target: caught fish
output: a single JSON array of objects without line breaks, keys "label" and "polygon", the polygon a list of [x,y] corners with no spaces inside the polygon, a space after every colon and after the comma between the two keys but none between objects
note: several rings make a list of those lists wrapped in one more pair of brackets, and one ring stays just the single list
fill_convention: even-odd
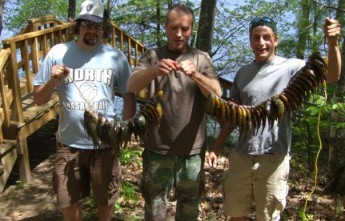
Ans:
[{"label": "caught fish", "polygon": [[311,93],[313,93],[318,87],[322,87],[325,83],[327,70],[328,70],[327,63],[320,55],[319,53],[315,52],[309,56],[305,66],[300,69],[291,79],[286,88],[280,93],[255,106],[248,106],[235,104],[231,101],[226,101],[214,94],[210,94],[208,97],[206,110],[209,115],[213,117],[219,122],[226,120],[229,120],[231,124],[237,126],[240,132],[240,137],[244,136],[250,133],[256,135],[261,127],[263,131],[266,126],[266,120],[268,128],[272,128],[276,122],[279,123],[286,114],[291,114],[301,108],[302,104],[307,101]]},{"label": "caught fish", "polygon": [[107,119],[100,113],[98,113],[87,108],[84,113],[84,126],[86,132],[92,140],[93,144],[98,148],[103,147],[109,147],[114,148],[115,152],[119,152],[119,148],[124,145],[126,147],[131,140],[133,135],[137,139],[142,139],[146,134],[148,128],[152,125],[159,125],[161,119],[163,115],[162,107],[161,105],[163,97],[163,92],[159,91],[153,96],[152,96],[135,116],[127,121],[111,121]]},{"label": "caught fish", "polygon": [[97,147],[99,147],[100,143],[100,139],[98,135],[97,127],[98,123],[98,114],[94,112],[87,110],[85,110],[84,115],[84,126],[88,135],[90,136],[92,140],[94,145]]}]

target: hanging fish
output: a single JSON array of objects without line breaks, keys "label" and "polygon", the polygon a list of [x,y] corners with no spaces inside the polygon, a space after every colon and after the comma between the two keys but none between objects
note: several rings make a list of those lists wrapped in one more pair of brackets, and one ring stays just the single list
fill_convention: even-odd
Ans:
[{"label": "hanging fish", "polygon": [[137,140],[142,138],[146,135],[147,129],[152,125],[159,125],[161,118],[163,114],[161,104],[163,95],[163,91],[158,91],[153,97],[149,99],[141,109],[134,117],[127,121],[111,121],[107,119],[100,113],[98,113],[87,108],[84,113],[84,125],[86,132],[90,137],[94,145],[99,148],[107,146],[115,149],[115,151],[119,151],[119,149],[122,145],[126,146],[131,140],[133,135]]},{"label": "hanging fish", "polygon": [[306,62],[305,66],[300,69],[291,79],[286,88],[284,88],[282,92],[270,98],[258,105],[254,106],[239,105],[234,103],[231,101],[226,101],[214,94],[209,95],[207,103],[207,113],[213,117],[219,122],[223,122],[225,120],[229,120],[231,124],[237,126],[240,132],[240,136],[246,135],[250,133],[257,134],[261,126],[263,132],[266,125],[266,120],[269,127],[272,128],[276,122],[279,124],[285,114],[291,114],[301,108],[302,104],[307,101],[310,94],[314,92],[318,87],[322,87],[325,83],[327,70],[328,69],[327,64],[317,51],[316,53],[311,54]]}]

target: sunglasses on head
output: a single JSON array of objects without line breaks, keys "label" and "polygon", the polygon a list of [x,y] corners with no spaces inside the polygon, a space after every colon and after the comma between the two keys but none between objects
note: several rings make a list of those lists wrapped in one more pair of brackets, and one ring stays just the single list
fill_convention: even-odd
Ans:
[{"label": "sunglasses on head", "polygon": [[81,24],[82,26],[87,28],[90,29],[94,28],[94,29],[99,31],[104,29],[104,25],[102,24],[97,23],[85,20],[81,21]]},{"label": "sunglasses on head", "polygon": [[256,17],[252,19],[250,23],[249,28],[250,31],[256,27],[261,25],[263,26],[267,26],[271,28],[275,33],[276,31],[276,24],[274,20],[266,16],[262,17]]},{"label": "sunglasses on head", "polygon": [[191,14],[195,14],[194,13],[189,4],[185,3],[175,3],[177,4],[172,4],[168,9],[169,11],[175,8],[184,8],[188,10]]}]

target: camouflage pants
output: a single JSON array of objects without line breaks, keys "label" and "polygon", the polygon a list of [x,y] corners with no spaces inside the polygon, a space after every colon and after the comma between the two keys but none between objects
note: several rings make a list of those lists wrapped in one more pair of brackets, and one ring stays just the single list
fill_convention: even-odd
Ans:
[{"label": "camouflage pants", "polygon": [[175,221],[196,221],[199,214],[199,204],[202,192],[204,189],[204,153],[196,155],[186,156],[166,156],[158,154],[148,150],[143,151],[143,171],[141,183],[141,189],[143,197],[145,200],[145,221],[161,221],[166,220],[167,206],[168,201],[167,197],[174,186],[175,189],[176,196],[177,200]]}]

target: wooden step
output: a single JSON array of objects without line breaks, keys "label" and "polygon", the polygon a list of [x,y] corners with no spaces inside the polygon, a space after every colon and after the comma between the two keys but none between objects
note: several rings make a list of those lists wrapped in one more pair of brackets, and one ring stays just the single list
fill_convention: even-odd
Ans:
[{"label": "wooden step", "polygon": [[5,186],[8,179],[17,159],[17,152],[16,141],[14,140],[8,140],[4,139],[2,144],[0,144],[0,193],[3,192]]}]

